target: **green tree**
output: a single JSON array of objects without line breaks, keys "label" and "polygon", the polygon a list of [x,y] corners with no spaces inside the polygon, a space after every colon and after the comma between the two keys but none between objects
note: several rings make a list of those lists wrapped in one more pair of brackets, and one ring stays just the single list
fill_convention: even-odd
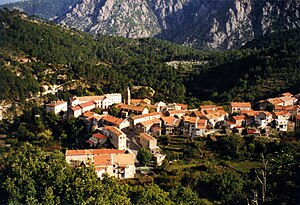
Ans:
[{"label": "green tree", "polygon": [[151,154],[147,149],[143,148],[142,148],[138,151],[137,158],[140,163],[140,164],[145,165],[149,164],[151,160]]}]

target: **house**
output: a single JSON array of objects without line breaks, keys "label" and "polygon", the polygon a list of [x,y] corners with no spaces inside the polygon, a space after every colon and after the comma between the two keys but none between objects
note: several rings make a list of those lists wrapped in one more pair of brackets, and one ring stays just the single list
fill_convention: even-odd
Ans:
[{"label": "house", "polygon": [[95,102],[96,103],[96,107],[100,108],[104,110],[108,109],[108,107],[114,104],[117,104],[122,102],[122,95],[119,93],[113,93],[111,94],[107,94],[99,96],[87,96],[79,97],[75,96],[70,99],[70,103],[72,107],[77,105],[91,101]]},{"label": "house", "polygon": [[230,114],[237,113],[239,113],[240,115],[241,111],[250,110],[251,110],[251,106],[250,102],[231,102],[229,106],[229,110]]},{"label": "house", "polygon": [[265,101],[263,101],[259,104],[259,108],[263,110],[271,110],[273,111],[276,106],[292,106],[297,104],[297,98],[293,97],[293,95],[289,93],[283,93],[278,97],[274,98],[270,98]]},{"label": "house", "polygon": [[298,105],[291,105],[289,106],[275,106],[274,111],[274,112],[278,112],[285,111],[289,112],[292,117],[294,117],[299,114],[300,114],[300,106]]},{"label": "house", "polygon": [[89,102],[85,102],[81,104],[79,104],[70,108],[69,111],[68,115],[76,118],[83,114],[84,113],[93,109],[96,108],[96,103],[93,101],[87,101]]},{"label": "house", "polygon": [[273,120],[273,116],[272,113],[265,111],[260,111],[258,115],[256,120],[256,124],[260,127],[265,127],[270,125]]},{"label": "house", "polygon": [[197,117],[201,119],[204,119],[208,121],[208,125],[214,127],[219,123],[224,122],[227,118],[229,113],[225,112],[224,108],[220,106],[211,105],[207,105],[205,106],[200,106],[200,111],[193,111],[191,114],[192,117]]},{"label": "house", "polygon": [[165,110],[188,110],[188,106],[185,104],[174,103],[170,103],[167,105],[167,109]]},{"label": "house", "polygon": [[179,134],[179,126],[181,121],[182,120],[171,116],[169,117],[161,117],[162,122],[162,126],[164,130],[164,134],[168,135],[172,135]]},{"label": "house", "polygon": [[150,105],[151,104],[151,100],[150,100],[146,98],[144,99],[131,99],[130,102],[131,105],[139,106],[140,105]]},{"label": "house", "polygon": [[81,108],[82,113],[89,111],[95,108],[96,108],[96,103],[93,101],[90,101],[80,104],[79,105]]},{"label": "house", "polygon": [[230,121],[231,123],[230,128],[237,127],[241,127],[245,125],[246,123],[246,117],[244,115],[241,115],[237,116],[232,116],[231,120]]},{"label": "house", "polygon": [[226,113],[223,107],[222,106],[212,105],[203,105],[199,107],[199,110],[202,111],[217,111]]},{"label": "house", "polygon": [[91,149],[87,150],[66,150],[66,159],[67,163],[74,165],[78,165],[84,163],[86,166],[93,165],[95,171],[98,177],[98,178],[102,179],[104,174],[108,174],[110,176],[120,179],[134,178],[136,172],[134,163],[135,161],[135,157],[133,153],[126,153],[122,150],[104,149]]},{"label": "house", "polygon": [[90,147],[94,146],[101,145],[105,144],[107,140],[107,136],[104,135],[100,133],[95,133],[95,135],[94,133],[87,142],[88,143],[90,144]]},{"label": "house", "polygon": [[290,113],[289,113],[286,111],[282,111],[280,112],[275,112],[273,113],[274,123],[275,128],[279,131],[288,131],[288,126],[289,118],[291,117]]},{"label": "house", "polygon": [[[155,132],[158,130],[155,128],[161,128],[161,120],[158,118],[150,120],[147,121],[144,121],[140,122],[135,125],[134,130],[136,134],[145,133],[150,133]],[[162,134],[160,133],[155,133],[158,134]]]},{"label": "house", "polygon": [[103,131],[104,135],[108,137],[115,148],[119,150],[125,150],[127,149],[127,145],[126,143],[127,139],[126,134],[121,131],[121,130],[114,126],[105,126]]},{"label": "house", "polygon": [[130,118],[131,128],[134,129],[135,125],[139,123],[155,119],[159,119],[162,115],[162,113],[158,112],[155,112],[151,113],[139,115],[134,116]]},{"label": "house", "polygon": [[155,138],[150,135],[146,133],[141,133],[139,136],[139,141],[142,146],[143,147],[150,151],[151,153],[155,153],[155,150],[159,147],[157,146],[157,142],[156,138]]},{"label": "house", "polygon": [[188,135],[193,137],[198,136],[202,136],[206,133],[205,132],[207,125],[207,120],[203,119],[200,119],[197,117],[184,116],[182,122],[181,130],[182,130],[183,135]]},{"label": "house", "polygon": [[156,112],[161,112],[167,109],[167,107],[166,103],[160,101],[160,102],[155,103],[154,105],[157,106],[158,111]]},{"label": "house", "polygon": [[130,124],[131,123],[127,120],[129,119],[123,119],[119,118],[109,115],[105,115],[105,116],[101,118],[100,122],[104,125],[110,126],[114,126],[121,130],[126,129],[124,128],[129,128]]},{"label": "house", "polygon": [[182,116],[186,115],[186,111],[184,110],[169,110],[166,112],[166,116],[177,116],[179,118],[184,117]]},{"label": "house", "polygon": [[61,112],[67,112],[68,108],[67,102],[65,101],[55,101],[53,102],[49,103],[51,104],[46,104],[46,110],[47,114],[49,112],[54,112],[56,115],[60,113]]},{"label": "house", "polygon": [[243,111],[241,111],[241,114],[245,116],[245,125],[254,125],[258,120],[259,111],[247,110]]},{"label": "house", "polygon": [[76,118],[80,116],[81,114],[82,116],[82,110],[80,106],[78,105],[76,106],[74,106],[69,109],[68,116],[71,117],[75,117]]},{"label": "house", "polygon": [[153,162],[159,166],[161,166],[164,159],[165,159],[166,155],[164,154],[158,153],[154,153],[152,159],[153,157]]},{"label": "house", "polygon": [[84,113],[80,116],[78,117],[81,119],[86,123],[87,129],[89,132],[90,130],[95,131],[99,126],[99,121],[103,116],[104,115],[100,115],[91,111],[88,111]]},{"label": "house", "polygon": [[120,110],[128,113],[129,114],[141,115],[148,114],[149,112],[149,111],[146,107],[142,106],[137,106],[129,105],[121,103],[119,105],[118,103],[116,107],[120,109]]}]

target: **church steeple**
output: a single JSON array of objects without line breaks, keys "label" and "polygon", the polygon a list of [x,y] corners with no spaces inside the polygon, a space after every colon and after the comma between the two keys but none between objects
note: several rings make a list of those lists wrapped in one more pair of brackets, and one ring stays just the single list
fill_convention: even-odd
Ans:
[{"label": "church steeple", "polygon": [[127,87],[127,104],[130,105],[131,97],[131,95],[129,87]]}]

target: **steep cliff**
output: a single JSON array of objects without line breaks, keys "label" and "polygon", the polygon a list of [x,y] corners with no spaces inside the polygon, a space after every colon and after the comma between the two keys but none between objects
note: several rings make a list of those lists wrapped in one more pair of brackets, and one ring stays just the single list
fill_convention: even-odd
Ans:
[{"label": "steep cliff", "polygon": [[40,12],[42,5],[53,5],[57,1],[43,0],[33,0],[29,2],[15,3],[11,8],[20,8],[27,13],[40,15],[61,24],[65,24],[96,35],[100,34],[113,35],[135,38],[156,36],[157,37],[198,48],[227,49],[235,48],[239,47],[253,38],[278,30],[285,30],[300,27],[300,0],[217,0],[213,1],[209,0],[150,0],[146,1],[142,0],[81,0],[63,1],[57,2],[57,9],[49,9],[48,12]]},{"label": "steep cliff", "polygon": [[147,1],[141,0],[84,0],[79,3],[66,14],[56,20],[57,22],[78,28],[84,31],[90,32],[94,34],[111,34],[120,36],[137,38],[153,36],[161,31],[161,30],[156,17],[149,7]]}]

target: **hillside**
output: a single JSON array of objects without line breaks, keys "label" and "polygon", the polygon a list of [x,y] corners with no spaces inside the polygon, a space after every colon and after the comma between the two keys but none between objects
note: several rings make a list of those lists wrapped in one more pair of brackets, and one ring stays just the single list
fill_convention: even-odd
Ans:
[{"label": "hillside", "polygon": [[[12,52],[20,52],[23,56],[37,59],[22,65],[31,72],[31,77],[37,79],[40,84],[49,84],[58,83],[57,79],[59,74],[66,74],[67,84],[72,80],[78,80],[81,84],[67,92],[73,92],[73,94],[82,95],[89,91],[96,93],[119,92],[124,93],[127,86],[140,85],[144,85],[152,87],[156,92],[154,98],[167,101],[184,101],[185,95],[185,89],[180,73],[175,71],[172,67],[167,66],[164,62],[175,60],[200,60],[204,58],[204,53],[186,47],[180,46],[164,41],[152,39],[145,39],[137,40],[118,37],[106,37],[102,36],[96,39],[87,34],[62,28],[52,25],[27,18],[26,15],[17,12],[1,11],[0,16],[1,27],[0,28],[0,47],[4,50]],[[18,99],[19,94],[2,92],[1,99],[8,98],[14,100]],[[10,67],[3,64],[1,69],[15,69],[19,64]],[[13,56],[8,54],[10,65],[14,64]],[[36,91],[31,94],[27,93],[24,98],[32,97]],[[1,83],[8,85],[3,79]],[[0,87],[4,90],[4,85]],[[65,90],[69,90],[67,86]]]},{"label": "hillside", "polygon": [[255,40],[245,45],[242,49],[234,51],[221,53],[213,53],[210,65],[206,65],[195,69],[195,74],[190,76],[188,83],[187,89],[196,96],[206,98],[207,100],[220,101],[242,100],[253,101],[257,101],[266,97],[275,96],[281,92],[285,91],[300,92],[300,43],[300,29],[290,31],[274,33]]},{"label": "hillside", "polygon": [[[243,49],[231,51],[206,53],[156,39],[127,39],[120,37],[109,37],[101,36],[96,39],[87,34],[30,19],[23,14],[8,11],[1,13],[0,43],[2,58],[1,70],[5,71],[1,73],[1,100],[7,99],[23,101],[36,95],[41,91],[40,87],[59,85],[63,87],[58,93],[58,97],[66,99],[71,94],[81,95],[88,94],[98,94],[110,92],[118,92],[125,93],[127,85],[131,87],[135,85],[148,86],[155,90],[154,100],[160,100],[170,102],[186,102],[195,107],[195,97],[201,100],[211,100],[217,102],[227,102],[231,100],[248,100],[254,102],[266,97],[275,96],[280,92],[286,91],[299,92],[299,30],[294,30],[272,34],[248,43]],[[31,58],[31,62],[25,63],[19,62],[21,58]],[[17,86],[9,86],[13,81]],[[144,93],[145,97],[151,97]]]},{"label": "hillside", "polygon": [[197,48],[208,49],[228,49],[237,48],[249,41],[260,36],[276,31],[294,29],[300,27],[299,13],[300,3],[298,0],[228,0],[224,1],[220,0],[213,1],[209,0],[152,0],[148,1],[138,0],[99,0],[101,1],[89,0],[82,1],[76,0],[69,1],[47,0],[33,0],[29,1],[5,5],[4,7],[20,9],[31,15],[36,15],[60,24],[67,25],[92,34],[96,36],[100,34],[109,35],[114,35],[133,38],[150,37],[156,37]]}]

